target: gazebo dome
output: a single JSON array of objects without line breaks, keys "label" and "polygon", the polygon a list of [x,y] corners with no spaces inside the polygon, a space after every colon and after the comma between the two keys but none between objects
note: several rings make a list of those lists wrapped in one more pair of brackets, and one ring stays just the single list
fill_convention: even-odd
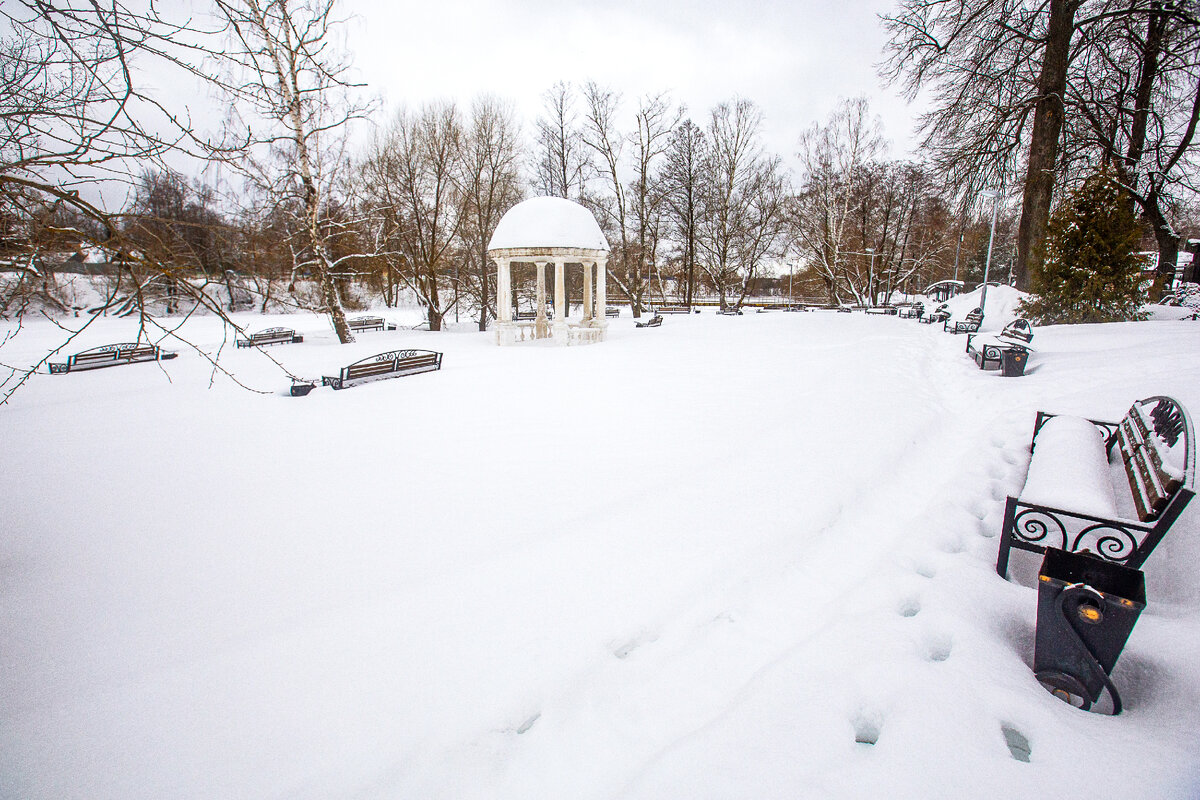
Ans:
[{"label": "gazebo dome", "polygon": [[559,197],[536,197],[524,201],[514,206],[502,217],[488,245],[488,250],[531,249],[545,250],[553,248],[578,249],[608,252],[610,248],[592,213],[580,204]]}]

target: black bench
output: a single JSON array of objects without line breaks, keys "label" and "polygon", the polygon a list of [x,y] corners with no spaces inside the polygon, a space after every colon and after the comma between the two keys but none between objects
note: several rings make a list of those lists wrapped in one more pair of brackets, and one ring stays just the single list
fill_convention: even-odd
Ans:
[{"label": "black bench", "polygon": [[983,311],[979,308],[975,308],[968,312],[964,319],[958,321],[947,318],[944,322],[944,331],[950,332],[955,334],[962,333],[971,333],[978,332],[981,326],[983,318]]},{"label": "black bench", "polygon": [[899,318],[921,319],[924,311],[924,307],[923,303],[917,302],[907,308],[899,310],[898,315]]},{"label": "black bench", "polygon": [[[1195,453],[1193,427],[1183,407],[1170,397],[1156,396],[1136,402],[1121,421],[1110,422],[1038,413],[1035,421],[1030,467],[1019,497],[1008,496],[996,568],[999,575],[1006,577],[1011,548],[1041,553],[1050,548],[1090,554],[1139,569],[1194,495]],[[1116,453],[1123,462],[1125,480],[1111,480],[1108,464]],[[1119,503],[1116,495],[1127,487],[1129,503]],[[1133,513],[1122,515],[1122,506]]]},{"label": "black bench", "polygon": [[659,306],[651,310],[656,314],[689,314],[693,312],[689,305],[666,305],[664,306]]},{"label": "black bench", "polygon": [[717,313],[721,315],[743,315],[743,311],[739,307],[733,306],[726,306],[719,309]]},{"label": "black bench", "polygon": [[999,335],[1009,340],[1013,340],[1030,343],[1034,335],[1032,325],[1027,319],[1021,318],[1016,318],[1010,322],[1004,327]]},{"label": "black bench", "polygon": [[299,343],[303,341],[303,336],[296,334],[293,329],[277,327],[263,330],[250,335],[245,339],[236,340],[237,347],[244,348],[286,343]]},{"label": "black bench", "polygon": [[1000,368],[1004,351],[1009,350],[1029,350],[1028,346],[1034,336],[1032,327],[1028,321],[1022,318],[1017,318],[1007,324],[999,334],[994,336],[990,335],[968,334],[966,352],[974,359],[981,369],[987,369],[989,364],[993,364],[996,368]]},{"label": "black bench", "polygon": [[869,314],[888,315],[897,315],[898,309],[891,306],[876,306],[874,307],[869,307],[864,309],[865,313]]},{"label": "black bench", "polygon": [[50,374],[63,374],[73,371],[85,370],[148,361],[168,360],[177,357],[178,353],[162,351],[157,345],[134,343],[119,343],[92,348],[70,356],[65,363],[49,363]]},{"label": "black bench", "polygon": [[636,328],[657,327],[662,326],[663,318],[661,315],[657,314],[645,322],[639,322],[635,323]]},{"label": "black bench", "polygon": [[322,385],[327,385],[337,390],[368,381],[402,376],[437,370],[441,368],[442,352],[409,349],[387,352],[365,358],[341,369],[337,376],[322,376]]},{"label": "black bench", "polygon": [[919,318],[919,322],[927,324],[933,324],[937,322],[944,322],[950,319],[951,313],[948,304],[943,303],[928,315]]},{"label": "black bench", "polygon": [[397,329],[395,323],[388,323],[381,317],[365,316],[347,319],[347,324],[351,331],[369,331],[373,330],[386,331],[384,330],[393,331]]},{"label": "black bench", "polygon": [[607,306],[605,310],[605,317],[620,317],[620,308],[612,306]]}]

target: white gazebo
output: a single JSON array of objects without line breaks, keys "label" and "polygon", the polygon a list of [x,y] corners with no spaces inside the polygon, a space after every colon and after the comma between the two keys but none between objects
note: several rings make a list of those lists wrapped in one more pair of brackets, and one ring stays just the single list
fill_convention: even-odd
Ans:
[{"label": "white gazebo", "polygon": [[[577,203],[558,197],[538,197],[521,202],[509,210],[500,221],[488,245],[488,257],[497,263],[497,304],[496,341],[500,346],[535,339],[550,339],[561,345],[601,342],[606,336],[606,262],[610,248],[592,213]],[[533,263],[536,267],[536,315],[534,321],[513,321],[511,267],[512,263]],[[565,268],[568,263],[582,265],[584,273],[583,312],[581,322],[567,324],[565,303]],[[545,268],[551,264],[555,267],[553,325],[546,317],[546,291]]]}]

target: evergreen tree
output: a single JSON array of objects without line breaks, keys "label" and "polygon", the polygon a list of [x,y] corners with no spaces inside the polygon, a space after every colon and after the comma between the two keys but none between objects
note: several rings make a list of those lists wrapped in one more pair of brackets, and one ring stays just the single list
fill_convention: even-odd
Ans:
[{"label": "evergreen tree", "polygon": [[1090,178],[1067,198],[1052,217],[1045,243],[1045,259],[1042,269],[1033,275],[1033,296],[1021,306],[1020,313],[1041,324],[1102,322],[1143,319],[1145,315],[1138,310],[1145,301],[1140,262],[1135,251],[1140,239],[1141,231],[1129,196],[1109,175],[1102,173]]}]

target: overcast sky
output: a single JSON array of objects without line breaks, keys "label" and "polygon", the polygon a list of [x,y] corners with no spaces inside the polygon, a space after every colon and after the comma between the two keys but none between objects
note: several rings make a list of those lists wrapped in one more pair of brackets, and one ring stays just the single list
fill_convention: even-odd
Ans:
[{"label": "overcast sky", "polygon": [[702,125],[712,105],[739,95],[750,98],[764,111],[766,144],[790,165],[799,131],[826,118],[841,97],[868,96],[897,157],[911,151],[914,110],[892,89],[883,88],[875,72],[885,38],[877,14],[893,9],[893,0],[771,0],[752,2],[602,0],[570,4],[551,0],[425,0],[411,4],[389,0],[344,0],[341,10],[351,16],[346,34],[358,75],[385,101],[383,119],[400,105],[417,106],[429,100],[454,99],[467,106],[477,93],[492,93],[513,101],[529,135],[542,108],[542,96],[558,79],[578,85],[590,79],[622,93],[629,111],[640,95],[667,90]]}]

